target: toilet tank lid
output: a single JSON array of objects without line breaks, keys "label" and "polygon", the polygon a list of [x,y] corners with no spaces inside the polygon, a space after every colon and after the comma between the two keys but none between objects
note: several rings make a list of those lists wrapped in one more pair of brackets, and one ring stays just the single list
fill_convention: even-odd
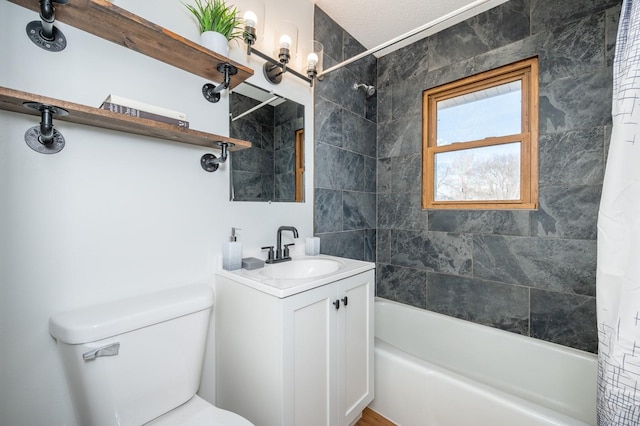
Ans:
[{"label": "toilet tank lid", "polygon": [[69,344],[80,344],[96,341],[210,308],[213,304],[213,291],[207,284],[196,284],[163,291],[100,304],[60,313],[52,316],[49,321],[49,331],[51,335],[60,341]]}]

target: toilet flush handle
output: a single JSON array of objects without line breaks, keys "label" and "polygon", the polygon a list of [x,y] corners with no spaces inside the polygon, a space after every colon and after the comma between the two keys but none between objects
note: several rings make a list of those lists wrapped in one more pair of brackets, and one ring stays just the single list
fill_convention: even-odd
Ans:
[{"label": "toilet flush handle", "polygon": [[98,357],[107,356],[113,356],[118,355],[119,351],[120,343],[114,343],[98,348],[94,349],[83,354],[83,360],[87,361],[94,360]]}]

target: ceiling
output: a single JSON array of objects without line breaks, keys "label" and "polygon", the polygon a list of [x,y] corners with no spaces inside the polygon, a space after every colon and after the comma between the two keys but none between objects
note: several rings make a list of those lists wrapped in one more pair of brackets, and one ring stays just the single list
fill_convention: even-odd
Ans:
[{"label": "ceiling", "polygon": [[379,51],[375,56],[382,56],[405,45],[409,44],[470,17],[476,15],[509,0],[357,0],[312,0],[316,4],[366,48],[371,49],[413,30],[451,14],[461,13],[461,14],[393,46]]}]

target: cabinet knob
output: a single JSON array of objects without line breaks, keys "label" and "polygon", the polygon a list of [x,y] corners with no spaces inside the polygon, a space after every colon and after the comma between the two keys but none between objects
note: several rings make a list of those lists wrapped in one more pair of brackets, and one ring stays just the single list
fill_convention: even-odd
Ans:
[{"label": "cabinet knob", "polygon": [[346,295],[343,299],[342,297],[342,301],[345,307],[348,305],[348,298]]},{"label": "cabinet knob", "polygon": [[335,305],[336,310],[338,310],[340,306],[340,301],[341,300],[337,299],[333,302],[334,307]]}]

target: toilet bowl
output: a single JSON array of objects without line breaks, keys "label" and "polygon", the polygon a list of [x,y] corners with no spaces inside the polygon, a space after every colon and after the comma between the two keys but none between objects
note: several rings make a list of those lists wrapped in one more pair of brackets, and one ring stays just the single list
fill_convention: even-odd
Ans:
[{"label": "toilet bowl", "polygon": [[49,320],[49,332],[56,340],[79,424],[95,426],[139,426],[143,425],[164,426],[252,426],[249,421],[234,413],[217,408],[197,396],[204,361],[205,347],[213,301],[213,292],[208,285],[192,285],[64,312],[53,316]]},{"label": "toilet bowl", "polygon": [[232,426],[252,426],[252,423],[235,413],[215,407],[196,395],[189,401],[154,420],[143,426],[211,426],[217,425]]}]

